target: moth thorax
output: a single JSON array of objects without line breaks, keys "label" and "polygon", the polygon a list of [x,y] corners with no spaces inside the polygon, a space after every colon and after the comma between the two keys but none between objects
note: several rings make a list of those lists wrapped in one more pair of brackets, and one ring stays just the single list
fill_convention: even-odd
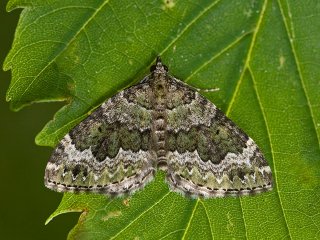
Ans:
[{"label": "moth thorax", "polygon": [[155,82],[154,89],[155,90],[154,93],[157,98],[161,97],[159,98],[161,98],[165,96],[165,86],[163,82],[157,82],[156,84]]}]

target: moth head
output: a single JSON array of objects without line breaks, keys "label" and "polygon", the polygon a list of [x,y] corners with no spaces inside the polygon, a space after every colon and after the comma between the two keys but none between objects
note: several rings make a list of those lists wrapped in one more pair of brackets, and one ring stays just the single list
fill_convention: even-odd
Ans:
[{"label": "moth head", "polygon": [[150,72],[153,73],[164,74],[168,72],[168,67],[166,65],[162,64],[162,62],[160,56],[158,56],[156,60],[156,64],[151,66],[150,68]]}]

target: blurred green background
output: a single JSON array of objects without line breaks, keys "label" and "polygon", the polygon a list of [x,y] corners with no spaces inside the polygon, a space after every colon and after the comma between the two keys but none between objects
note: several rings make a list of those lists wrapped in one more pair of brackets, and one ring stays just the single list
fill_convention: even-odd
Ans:
[{"label": "blurred green background", "polygon": [[46,219],[55,209],[59,204],[62,194],[53,192],[45,188],[43,184],[43,176],[46,163],[53,149],[34,145],[34,139],[36,135],[62,105],[63,104],[51,103],[36,104],[17,112],[10,111],[9,103],[5,102],[5,95],[9,85],[11,76],[9,72],[2,71],[3,62],[12,44],[14,33],[19,17],[21,10],[16,10],[10,13],[6,12],[5,8],[7,1],[0,1],[0,62],[1,66],[0,77],[0,168],[1,172],[0,177],[1,190],[0,205],[0,239],[66,239],[69,230],[74,226],[77,221],[79,214],[69,214],[56,218],[46,226],[44,224]]}]

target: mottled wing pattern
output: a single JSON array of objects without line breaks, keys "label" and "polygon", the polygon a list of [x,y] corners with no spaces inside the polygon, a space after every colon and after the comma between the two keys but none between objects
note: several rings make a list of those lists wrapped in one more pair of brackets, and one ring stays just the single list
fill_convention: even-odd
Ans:
[{"label": "mottled wing pattern", "polygon": [[125,193],[130,193],[141,188],[149,181],[153,178],[156,165],[156,156],[150,145],[151,131],[150,127],[152,119],[151,114],[151,107],[148,95],[149,84],[142,83],[118,93],[107,101],[66,135],[58,145],[52,155],[47,165],[45,173],[45,184],[48,188],[63,192],[68,191],[76,192],[81,191],[99,192],[114,195]]},{"label": "mottled wing pattern", "polygon": [[228,195],[244,195],[256,193],[272,189],[272,179],[271,170],[258,147],[251,138],[250,138],[219,110],[215,105],[208,101],[198,93],[194,91],[175,78],[169,79],[170,85],[167,95],[168,102],[167,117],[167,146],[168,152],[167,173],[167,180],[172,190],[193,196],[214,197],[222,197]]},{"label": "mottled wing pattern", "polygon": [[130,193],[142,188],[148,181],[152,180],[157,167],[167,172],[167,181],[172,190],[196,197],[216,197],[244,195],[258,193],[272,189],[272,172],[256,143],[250,138],[228,118],[213,104],[179,80],[169,76],[167,67],[157,57],[157,62],[151,69],[151,74],[140,83],[125,90],[112,97],[66,135],[59,144],[53,153],[47,165],[45,173],[45,185],[49,188],[59,191],[86,191],[104,193],[111,195]]}]

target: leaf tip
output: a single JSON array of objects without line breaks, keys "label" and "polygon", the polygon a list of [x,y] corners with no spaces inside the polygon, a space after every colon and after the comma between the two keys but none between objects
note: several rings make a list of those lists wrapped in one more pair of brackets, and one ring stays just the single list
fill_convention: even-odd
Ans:
[{"label": "leaf tip", "polygon": [[49,137],[48,138],[48,134],[46,130],[47,130],[46,125],[43,130],[42,128],[42,131],[37,134],[35,138],[35,144],[39,146],[51,146],[51,147],[55,145],[55,140]]},{"label": "leaf tip", "polygon": [[21,4],[24,4],[16,0],[11,0],[9,1],[8,2],[6,6],[6,11],[9,12],[10,12],[18,8],[22,8]]},{"label": "leaf tip", "polygon": [[47,218],[46,222],[45,220],[45,225],[49,224],[51,221],[55,216],[50,215],[49,218]]}]

